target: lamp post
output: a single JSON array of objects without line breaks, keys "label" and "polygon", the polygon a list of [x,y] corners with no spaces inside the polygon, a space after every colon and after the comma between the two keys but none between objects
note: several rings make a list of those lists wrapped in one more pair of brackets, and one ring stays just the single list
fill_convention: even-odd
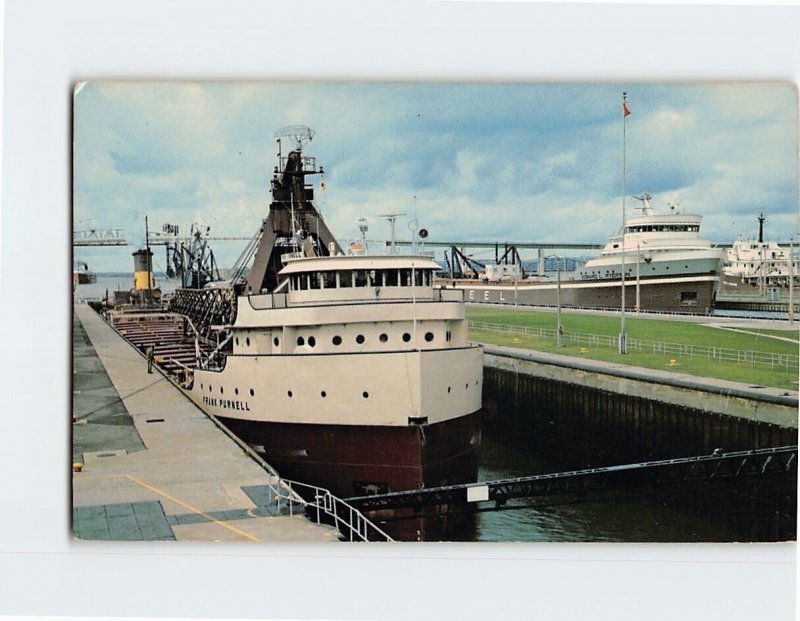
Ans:
[{"label": "lamp post", "polygon": [[638,314],[640,311],[640,264],[641,260],[640,251],[640,244],[641,243],[637,242],[637,253],[636,276],[636,295],[635,312]]},{"label": "lamp post", "polygon": [[557,348],[563,347],[562,342],[563,327],[561,319],[561,264],[562,256],[551,255],[545,258],[556,259],[557,263],[557,291],[556,304],[557,302],[556,315],[557,322],[556,331],[556,344]]},{"label": "lamp post", "polygon": [[561,258],[557,256],[557,320],[556,343],[557,348],[562,347],[561,337],[562,337],[563,328],[561,320]]},{"label": "lamp post", "polygon": [[789,294],[788,317],[789,322],[792,323],[794,319],[793,298],[793,288],[794,272],[793,239],[790,238],[789,272]]}]

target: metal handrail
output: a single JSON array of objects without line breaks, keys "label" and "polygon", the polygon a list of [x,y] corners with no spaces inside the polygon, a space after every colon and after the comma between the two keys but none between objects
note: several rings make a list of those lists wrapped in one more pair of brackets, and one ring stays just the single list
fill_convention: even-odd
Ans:
[{"label": "metal handrail", "polygon": [[[343,527],[347,532],[352,543],[356,538],[362,541],[394,541],[390,536],[367,518],[356,508],[332,494],[329,490],[313,485],[285,479],[280,479],[280,483],[286,485],[290,492],[295,498],[299,497],[306,508],[316,509],[316,523],[321,523],[321,512],[332,518],[338,530],[344,534]],[[307,501],[295,491],[295,487],[305,488],[313,494],[314,502]],[[290,515],[293,509],[291,499],[289,503]]]},{"label": "metal handrail", "polygon": [[[797,355],[747,350],[739,350],[655,341],[628,338],[627,343],[629,351],[649,351],[690,358],[698,357],[719,362],[734,362],[738,364],[745,364],[784,368],[789,370],[800,366],[800,359]],[[475,321],[469,320],[469,329],[503,333],[541,336],[555,339],[556,331],[552,329]],[[618,336],[564,332],[561,338],[582,345],[589,345],[618,348]]]}]

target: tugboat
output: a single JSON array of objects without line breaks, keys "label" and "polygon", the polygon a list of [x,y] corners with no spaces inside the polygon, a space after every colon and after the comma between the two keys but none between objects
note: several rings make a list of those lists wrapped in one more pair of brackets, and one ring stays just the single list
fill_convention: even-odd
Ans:
[{"label": "tugboat", "polygon": [[[428,257],[345,255],[313,206],[313,188],[305,183],[306,176],[323,172],[314,159],[302,155],[302,146],[313,138],[313,129],[298,126],[278,131],[277,136],[295,139],[295,148],[285,157],[278,153],[279,164],[273,177],[270,211],[261,228],[251,271],[236,284],[235,318],[229,324],[212,326],[220,344],[188,378],[185,391],[199,406],[215,416],[265,458],[285,478],[323,487],[342,498],[476,481],[481,434],[482,348],[469,343],[463,291],[433,288],[434,272],[441,268]],[[425,519],[408,511],[369,515],[395,538],[410,540],[445,539],[463,515],[451,507]]]}]

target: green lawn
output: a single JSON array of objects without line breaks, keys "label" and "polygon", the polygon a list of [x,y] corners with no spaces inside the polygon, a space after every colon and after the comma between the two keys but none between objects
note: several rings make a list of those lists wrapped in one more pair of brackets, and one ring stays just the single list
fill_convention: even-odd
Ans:
[{"label": "green lawn", "polygon": [[[797,367],[788,369],[734,362],[710,360],[706,356],[666,354],[661,352],[629,350],[628,354],[620,355],[615,348],[597,345],[574,345],[566,338],[564,347],[556,348],[554,338],[471,330],[470,339],[487,343],[527,348],[643,367],[661,369],[752,384],[772,386],[794,390],[798,390],[798,371]],[[765,337],[767,333],[796,339],[797,331],[762,330],[756,334],[741,333],[688,322],[635,318],[628,316],[625,321],[628,338],[700,347],[713,347],[733,350],[795,355],[799,352],[797,344]],[[466,313],[470,320],[538,328],[555,329],[556,313],[469,306]],[[575,333],[615,336],[620,332],[620,317],[611,317],[562,313],[565,337]]]}]

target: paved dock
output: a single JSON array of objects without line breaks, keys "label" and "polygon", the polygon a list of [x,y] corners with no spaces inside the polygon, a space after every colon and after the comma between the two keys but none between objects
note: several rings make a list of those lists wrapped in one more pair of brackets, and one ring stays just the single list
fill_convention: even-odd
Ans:
[{"label": "paved dock", "polygon": [[268,500],[267,488],[275,480],[158,371],[148,374],[146,360],[87,305],[74,306],[73,331],[73,462],[83,464],[80,472],[73,472],[73,533],[78,540],[151,540],[298,542],[339,541],[337,530],[316,524],[297,514],[287,515]]}]

